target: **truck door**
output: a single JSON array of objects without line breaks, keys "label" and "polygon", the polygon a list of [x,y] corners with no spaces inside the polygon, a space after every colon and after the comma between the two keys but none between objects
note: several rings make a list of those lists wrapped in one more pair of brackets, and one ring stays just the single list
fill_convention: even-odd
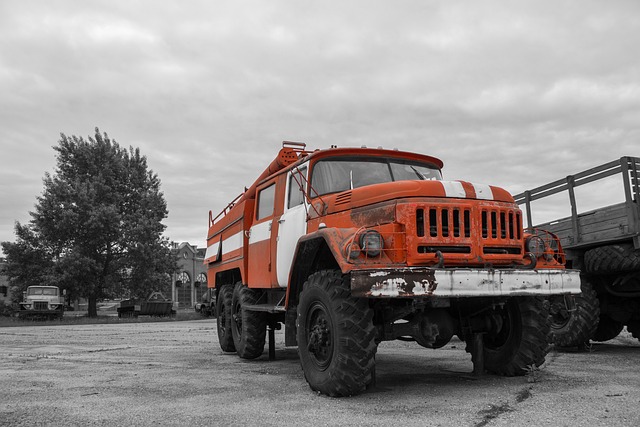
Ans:
[{"label": "truck door", "polygon": [[258,188],[255,213],[254,222],[249,231],[248,264],[248,286],[253,287],[266,288],[271,287],[272,282],[271,247],[271,241],[276,195],[276,182],[273,181]]},{"label": "truck door", "polygon": [[299,239],[302,235],[306,234],[307,228],[307,214],[306,203],[303,192],[307,181],[307,166],[305,165],[300,167],[292,169],[287,175],[283,214],[279,217],[278,224],[277,249],[276,258],[277,280],[279,287],[286,287],[288,284],[289,276],[296,246]]}]

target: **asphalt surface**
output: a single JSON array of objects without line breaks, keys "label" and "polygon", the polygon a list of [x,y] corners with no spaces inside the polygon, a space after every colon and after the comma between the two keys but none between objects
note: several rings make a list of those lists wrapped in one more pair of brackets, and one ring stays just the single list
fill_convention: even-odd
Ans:
[{"label": "asphalt surface", "polygon": [[285,348],[282,330],[276,334],[276,361],[269,361],[266,349],[262,357],[250,362],[221,351],[217,341],[215,319],[195,321],[86,325],[0,327],[0,426],[137,426],[168,425],[343,426],[395,425],[414,426],[636,426],[640,424],[640,343],[625,332],[610,342],[593,344],[590,351],[552,351],[540,370],[523,377],[473,376],[471,358],[460,341],[455,340],[439,350],[429,350],[412,343],[396,342],[382,343],[378,348],[376,386],[362,395],[346,398],[331,398],[313,393],[305,382],[295,348]]}]

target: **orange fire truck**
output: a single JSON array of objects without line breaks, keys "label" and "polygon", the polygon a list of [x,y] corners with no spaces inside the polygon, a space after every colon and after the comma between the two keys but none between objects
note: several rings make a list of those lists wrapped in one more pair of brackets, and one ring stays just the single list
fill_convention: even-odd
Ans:
[{"label": "orange fire truck", "polygon": [[564,268],[565,257],[558,238],[546,231],[523,231],[521,211],[510,194],[499,187],[442,179],[442,161],[434,157],[395,150],[334,147],[309,152],[303,143],[284,142],[276,158],[253,183],[215,218],[210,211],[205,263],[208,267],[208,284],[217,294],[217,331],[221,349],[248,359],[262,356],[269,331],[269,357],[273,358],[273,331],[284,324],[285,346],[297,346],[304,374],[312,389],[331,396],[357,395],[374,381],[374,358],[378,343],[385,340],[411,340],[426,348],[441,348],[455,336],[466,342],[476,373],[489,372],[504,375],[520,375],[545,361],[549,324],[547,296],[580,294],[579,272]]}]

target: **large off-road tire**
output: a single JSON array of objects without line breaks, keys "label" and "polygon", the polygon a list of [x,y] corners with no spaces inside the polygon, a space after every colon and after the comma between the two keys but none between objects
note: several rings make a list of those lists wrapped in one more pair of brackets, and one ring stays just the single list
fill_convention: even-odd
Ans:
[{"label": "large off-road tire", "polygon": [[352,297],[348,284],[340,271],[324,270],[310,276],[304,285],[297,310],[297,336],[299,356],[305,377],[312,390],[334,397],[360,394],[373,380],[377,345],[375,341],[376,333],[373,323],[373,314],[366,299]]},{"label": "large off-road tire", "polygon": [[601,314],[599,320],[598,325],[594,333],[591,338],[592,340],[600,342],[607,341],[614,338],[619,335],[625,325],[621,322],[614,320],[606,314],[604,315]]},{"label": "large off-road tire", "polygon": [[620,273],[640,270],[640,251],[634,250],[633,244],[617,244],[599,247],[586,251],[584,257],[585,271],[588,273],[601,274]]},{"label": "large off-road tire", "polygon": [[564,296],[555,296],[550,298],[551,330],[552,342],[559,347],[572,347],[581,346],[589,341],[597,330],[600,313],[598,298],[590,283],[582,275],[581,280],[581,289],[582,293],[579,295],[573,295],[575,310],[571,311],[567,310],[567,304]]},{"label": "large off-road tire", "polygon": [[248,359],[253,359],[262,355],[265,346],[266,328],[267,324],[266,313],[246,310],[245,306],[257,304],[262,294],[261,291],[249,288],[240,282],[235,285],[233,293],[232,306],[232,320],[231,318],[233,340],[237,353],[241,358]]},{"label": "large off-road tire", "polygon": [[491,373],[508,376],[520,376],[526,374],[532,365],[539,366],[544,362],[548,349],[549,320],[548,311],[548,303],[541,297],[510,297],[497,313],[500,317],[502,325],[497,332],[485,334],[483,340],[485,369]]},{"label": "large off-road tire", "polygon": [[217,302],[217,310],[218,314],[217,323],[217,328],[219,343],[222,350],[226,352],[235,352],[236,350],[233,340],[231,318],[232,320],[232,305],[233,287],[230,285],[223,285],[219,291]]}]

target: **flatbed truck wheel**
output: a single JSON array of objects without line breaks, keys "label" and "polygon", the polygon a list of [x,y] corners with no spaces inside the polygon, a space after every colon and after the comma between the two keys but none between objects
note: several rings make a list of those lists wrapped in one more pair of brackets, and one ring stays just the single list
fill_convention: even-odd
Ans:
[{"label": "flatbed truck wheel", "polygon": [[624,323],[614,320],[606,314],[604,315],[600,315],[598,326],[595,332],[592,337],[593,340],[599,342],[607,341],[617,337],[624,327]]}]

